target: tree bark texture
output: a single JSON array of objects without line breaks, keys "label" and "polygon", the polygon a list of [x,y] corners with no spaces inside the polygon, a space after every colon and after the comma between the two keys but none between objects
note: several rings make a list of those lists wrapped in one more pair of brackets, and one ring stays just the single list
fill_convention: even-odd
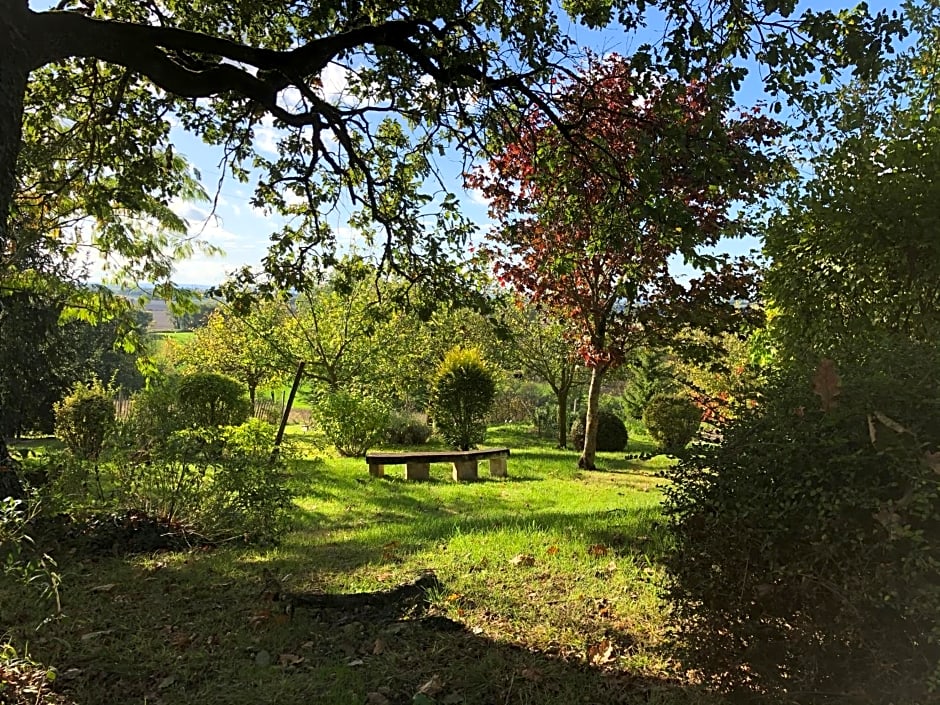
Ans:
[{"label": "tree bark texture", "polygon": [[558,406],[557,414],[558,434],[558,448],[563,449],[567,448],[568,425],[567,420],[568,388],[564,388],[556,391],[556,395]]},{"label": "tree bark texture", "polygon": [[585,437],[583,450],[578,462],[578,468],[592,470],[596,469],[597,432],[599,425],[599,419],[598,412],[602,381],[606,371],[605,367],[597,366],[592,369],[587,403],[585,429]]},{"label": "tree bark texture", "polygon": [[29,41],[24,29],[23,19],[29,14],[25,3],[20,0],[6,1],[0,10],[0,264],[5,258],[10,242],[8,229],[16,178],[16,165],[21,146],[23,107],[30,70]]}]

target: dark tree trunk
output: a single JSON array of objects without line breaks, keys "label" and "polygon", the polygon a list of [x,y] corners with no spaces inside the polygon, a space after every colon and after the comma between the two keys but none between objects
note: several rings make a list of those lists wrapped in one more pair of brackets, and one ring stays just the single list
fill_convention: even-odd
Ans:
[{"label": "dark tree trunk", "polygon": [[1,268],[10,246],[9,221],[16,180],[16,165],[21,145],[21,134],[24,100],[30,69],[30,62],[28,52],[29,42],[23,30],[28,11],[25,0],[15,0],[3,3],[4,7],[0,14],[0,266]]},{"label": "dark tree trunk", "polygon": [[19,478],[17,470],[18,464],[12,457],[9,452],[4,439],[0,436],[0,501],[10,497],[21,500],[25,499],[25,493]]},{"label": "dark tree trunk", "polygon": [[567,418],[567,409],[569,388],[566,387],[556,390],[556,397],[558,405],[557,417],[558,429],[558,448],[563,449],[567,448],[567,437],[568,433]]}]

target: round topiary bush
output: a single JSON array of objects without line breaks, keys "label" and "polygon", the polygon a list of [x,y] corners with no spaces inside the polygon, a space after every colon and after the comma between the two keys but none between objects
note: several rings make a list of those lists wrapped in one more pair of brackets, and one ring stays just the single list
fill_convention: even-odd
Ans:
[{"label": "round topiary bush", "polygon": [[[597,438],[597,450],[604,452],[616,452],[623,451],[627,446],[629,438],[627,430],[622,420],[614,413],[604,410],[599,410],[599,424]],[[582,413],[572,424],[570,432],[570,437],[574,448],[583,448],[585,439],[586,413]]]},{"label": "round topiary bush", "polygon": [[55,422],[55,434],[75,457],[84,460],[97,460],[103,447],[106,436],[115,423],[115,408],[111,393],[97,380],[89,384],[76,383],[69,394],[54,404]]},{"label": "round topiary bush", "polygon": [[196,373],[185,375],[178,380],[175,386],[178,417],[183,428],[208,428],[226,426],[236,426],[246,422],[250,414],[250,406],[245,387],[234,379],[215,373]]},{"label": "round topiary bush", "polygon": [[696,435],[702,419],[702,409],[686,396],[655,395],[643,411],[643,421],[650,435],[657,443],[660,451],[666,454],[675,455],[683,451]]},{"label": "round topiary bush", "polygon": [[494,402],[496,390],[495,376],[483,360],[478,350],[456,347],[447,353],[439,366],[433,379],[430,393],[429,406],[438,432],[451,445],[462,450],[467,450],[483,441],[486,429],[485,419]]}]

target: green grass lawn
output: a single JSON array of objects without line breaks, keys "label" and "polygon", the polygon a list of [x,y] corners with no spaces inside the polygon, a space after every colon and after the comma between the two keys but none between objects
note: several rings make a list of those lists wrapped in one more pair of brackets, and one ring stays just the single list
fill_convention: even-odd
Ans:
[{"label": "green grass lawn", "polygon": [[[77,703],[192,703],[467,704],[657,703],[661,705],[719,702],[682,680],[663,645],[665,612],[656,590],[666,540],[660,524],[657,470],[665,460],[626,461],[623,454],[600,454],[601,472],[577,472],[575,451],[560,451],[513,427],[492,428],[486,444],[510,446],[509,479],[488,479],[484,461],[479,482],[454,484],[447,465],[433,465],[431,482],[404,482],[404,468],[390,468],[385,479],[370,479],[363,459],[309,457],[296,461],[293,480],[298,493],[296,527],[277,547],[262,550],[231,547],[130,558],[104,554],[98,557],[58,556],[63,575],[63,615],[38,627],[45,613],[12,584],[0,587],[1,628],[15,649],[59,672],[55,687]],[[434,571],[444,587],[432,596],[431,614],[376,615],[370,611],[296,608],[291,616],[269,596],[277,591],[338,593],[387,589],[429,571]],[[308,441],[299,432],[292,437],[303,452]]]}]

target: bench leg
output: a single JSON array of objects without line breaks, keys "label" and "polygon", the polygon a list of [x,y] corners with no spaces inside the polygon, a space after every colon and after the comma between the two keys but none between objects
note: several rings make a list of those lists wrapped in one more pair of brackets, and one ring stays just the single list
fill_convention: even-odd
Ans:
[{"label": "bench leg", "polygon": [[490,475],[494,477],[507,477],[507,461],[506,457],[502,456],[500,457],[496,457],[490,458],[489,463]]},{"label": "bench leg", "polygon": [[369,472],[372,477],[380,478],[384,476],[384,472],[385,466],[381,464],[369,464]]},{"label": "bench leg", "polygon": [[478,479],[478,473],[477,468],[478,464],[476,459],[458,461],[453,463],[453,481],[474,480]]},{"label": "bench leg", "polygon": [[407,480],[429,480],[430,463],[406,463],[405,478]]}]

